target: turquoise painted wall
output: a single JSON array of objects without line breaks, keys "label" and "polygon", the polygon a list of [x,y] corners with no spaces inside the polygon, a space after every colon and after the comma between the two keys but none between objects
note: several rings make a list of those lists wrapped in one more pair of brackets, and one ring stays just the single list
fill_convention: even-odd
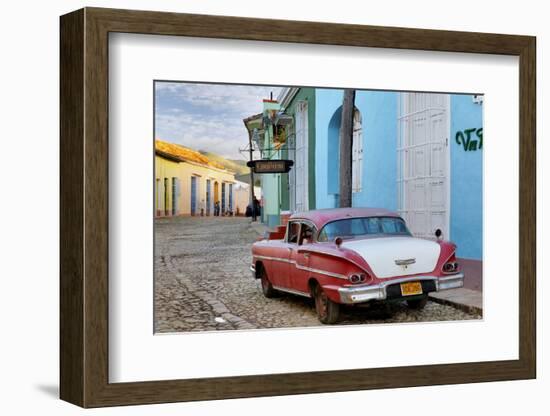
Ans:
[{"label": "turquoise painted wall", "polygon": [[397,172],[397,157],[396,153],[397,139],[397,93],[376,91],[357,91],[355,102],[362,116],[363,136],[363,166],[362,191],[353,195],[353,206],[362,206],[379,207],[393,210],[397,210],[397,194],[396,190]]},{"label": "turquoise painted wall", "polygon": [[[476,259],[482,259],[482,150],[479,146],[482,135],[482,106],[473,102],[471,95],[452,95],[450,111],[450,140],[451,176],[450,237],[458,246],[457,254],[461,257]],[[353,195],[353,206],[381,207],[393,210],[397,210],[397,157],[396,153],[397,139],[397,108],[398,92],[358,91],[356,97],[356,106],[362,114],[363,126],[363,170],[362,191]],[[337,207],[339,182],[338,173],[339,157],[338,134],[341,118],[342,90],[330,89],[316,89],[316,208]]]},{"label": "turquoise painted wall", "polygon": [[[450,237],[457,245],[457,256],[475,259],[482,259],[482,235],[483,191],[483,147],[480,148],[480,136],[482,137],[483,115],[482,105],[473,103],[472,95],[451,95],[451,130],[450,134],[451,170],[451,194]],[[471,140],[468,146],[468,133]]]},{"label": "turquoise painted wall", "polygon": [[[316,128],[316,111],[315,88],[301,88],[285,109],[285,113],[295,117],[296,109],[296,104],[300,101],[307,101],[308,105],[308,183],[309,209],[315,209],[316,200],[315,196],[316,190],[315,166]],[[289,174],[281,174],[281,210],[288,210],[290,206],[289,195]],[[288,151],[284,150],[282,153],[282,158],[288,158]]]},{"label": "turquoise painted wall", "polygon": [[[355,102],[356,107],[362,115],[363,137],[363,164],[362,191],[353,194],[353,206],[361,206],[380,207],[395,210],[397,205],[396,184],[396,166],[397,160],[395,151],[397,134],[397,94],[392,92],[366,91],[357,91]],[[318,89],[316,96],[316,106],[317,110],[316,129],[317,139],[316,154],[317,208],[337,207],[338,201],[339,177],[338,173],[339,157],[339,129],[341,121],[341,107],[343,94],[343,90]]]},{"label": "turquoise painted wall", "polygon": [[337,196],[335,193],[337,189],[338,179],[338,170],[333,167],[338,165],[338,151],[337,146],[334,146],[334,140],[329,141],[329,136],[333,137],[338,131],[339,120],[338,111],[342,103],[343,91],[334,89],[324,89],[318,88],[315,95],[317,112],[315,120],[316,141],[315,154],[316,164],[315,168],[316,184],[316,208],[326,208],[335,207],[337,202]]}]

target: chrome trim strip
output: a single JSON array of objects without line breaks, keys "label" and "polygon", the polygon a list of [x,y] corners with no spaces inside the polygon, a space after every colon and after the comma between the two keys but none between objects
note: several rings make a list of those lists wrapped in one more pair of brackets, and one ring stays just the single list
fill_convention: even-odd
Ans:
[{"label": "chrome trim strip", "polygon": [[410,281],[420,281],[433,280],[437,281],[438,278],[434,276],[408,276],[410,277],[406,277],[393,280],[385,281],[379,284],[379,286],[385,287],[393,284],[409,282]]},{"label": "chrome trim strip", "polygon": [[459,288],[463,287],[464,283],[464,273],[457,273],[457,274],[440,278],[438,282],[438,290],[445,290]]},{"label": "chrome trim strip", "polygon": [[266,260],[270,260],[283,262],[288,263],[293,263],[293,261],[288,259],[279,258],[266,256],[256,255],[254,255],[253,258],[261,259]]},{"label": "chrome trim strip", "polygon": [[309,271],[315,273],[326,275],[332,277],[341,279],[348,280],[347,276],[340,274],[322,270],[318,269],[311,268],[297,264],[296,261],[288,259],[278,258],[266,256],[256,255],[252,257],[259,259],[277,261],[296,265],[294,266],[301,270]]},{"label": "chrome trim strip", "polygon": [[416,259],[415,258],[411,258],[409,259],[398,259],[394,260],[395,264],[399,266],[407,266],[411,264],[415,264],[416,263]]},{"label": "chrome trim strip", "polygon": [[[316,247],[312,249],[311,247],[305,246],[305,248],[299,248],[298,251],[299,253],[303,253],[305,254],[306,252],[314,254],[321,254],[336,258],[342,259],[343,257],[337,253],[321,250]],[[354,265],[365,272],[367,272],[367,270],[361,265],[355,261],[348,258],[345,258],[346,261]],[[345,249],[351,251],[354,253],[360,256],[356,251],[347,248]]]},{"label": "chrome trim strip", "polygon": [[451,280],[462,279],[464,278],[464,273],[462,272],[460,272],[455,274],[442,277],[439,278],[440,281],[447,281]]},{"label": "chrome trim strip", "polygon": [[281,287],[273,285],[273,288],[279,291],[286,292],[288,293],[306,297],[310,298],[312,296],[308,293],[292,289]]},{"label": "chrome trim strip", "polygon": [[315,273],[326,275],[332,277],[341,279],[348,280],[348,277],[344,275],[340,274],[312,268],[304,266],[299,265],[294,262],[297,269],[308,271]]},{"label": "chrome trim strip", "polygon": [[436,291],[452,289],[462,287],[463,285],[464,273],[459,273],[452,276],[438,278],[434,276],[419,276],[402,278],[383,282],[376,285],[360,285],[352,287],[342,287],[338,289],[340,299],[342,303],[359,303],[371,300],[383,300],[387,298],[387,294],[386,290],[387,286],[412,281],[424,281],[431,280],[435,282]]}]

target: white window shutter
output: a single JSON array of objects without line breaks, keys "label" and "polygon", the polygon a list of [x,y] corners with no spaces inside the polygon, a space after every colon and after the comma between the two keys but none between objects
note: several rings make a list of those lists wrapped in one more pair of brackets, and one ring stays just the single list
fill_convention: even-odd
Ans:
[{"label": "white window shutter", "polygon": [[362,188],[363,159],[363,143],[362,124],[361,115],[357,109],[354,114],[353,131],[352,156],[352,192],[361,192]]},{"label": "white window shutter", "polygon": [[303,211],[308,210],[308,123],[308,105],[306,101],[297,103],[295,117],[296,124],[295,135],[295,164],[294,168],[295,194],[294,204],[297,211]]}]

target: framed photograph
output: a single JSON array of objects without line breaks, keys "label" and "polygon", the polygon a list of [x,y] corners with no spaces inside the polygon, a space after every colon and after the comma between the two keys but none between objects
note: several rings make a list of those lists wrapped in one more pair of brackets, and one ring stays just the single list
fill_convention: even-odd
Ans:
[{"label": "framed photograph", "polygon": [[535,37],[91,8],[61,16],[61,263],[60,346],[61,398],[83,407],[93,407],[536,378],[535,167]]}]

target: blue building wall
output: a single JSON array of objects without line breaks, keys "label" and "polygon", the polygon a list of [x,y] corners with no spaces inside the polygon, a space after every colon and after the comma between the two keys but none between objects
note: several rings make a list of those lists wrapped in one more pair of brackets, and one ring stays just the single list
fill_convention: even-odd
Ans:
[{"label": "blue building wall", "polygon": [[393,92],[369,91],[357,91],[355,103],[362,116],[363,140],[363,166],[362,191],[353,195],[353,206],[362,206],[378,207],[393,210],[397,210],[397,155],[396,151],[397,145],[397,124],[398,94]]},{"label": "blue building wall", "polygon": [[[449,140],[451,165],[450,170],[450,238],[458,245],[457,256],[482,260],[482,236],[483,190],[482,186],[483,156],[482,144],[483,130],[482,105],[474,103],[471,95],[451,95],[450,104],[450,135]],[[397,210],[397,157],[396,152],[397,142],[398,92],[357,91],[356,106],[362,114],[363,136],[363,167],[362,192],[353,194],[353,206],[381,207],[393,210]],[[341,118],[342,90],[328,89],[316,89],[316,208],[329,208],[338,206],[339,170],[339,154],[338,135]]]},{"label": "blue building wall", "polygon": [[[397,202],[396,184],[397,166],[396,146],[397,134],[397,93],[373,91],[357,91],[355,102],[356,107],[362,115],[363,137],[363,166],[362,191],[353,194],[353,206],[361,206],[380,207],[395,210]],[[316,107],[317,111],[316,122],[316,178],[317,182],[316,203],[316,208],[325,208],[336,207],[338,203],[339,175],[339,129],[341,121],[341,108],[343,96],[343,91],[334,89],[316,89]]]},{"label": "blue building wall", "polygon": [[482,256],[482,235],[483,191],[483,157],[482,136],[483,116],[482,105],[474,103],[471,95],[451,95],[450,113],[451,117],[450,123],[451,127],[450,136],[451,179],[450,184],[451,189],[450,228],[451,238],[457,245],[457,256],[481,260]]},{"label": "blue building wall", "polygon": [[316,165],[315,171],[316,181],[316,208],[328,208],[335,207],[336,200],[335,188],[335,184],[338,184],[338,171],[332,168],[338,161],[339,154],[332,140],[329,146],[329,137],[337,133],[337,123],[339,122],[338,109],[342,106],[343,90],[327,89],[319,89],[316,90],[316,117],[315,121],[316,141],[315,155]]}]

